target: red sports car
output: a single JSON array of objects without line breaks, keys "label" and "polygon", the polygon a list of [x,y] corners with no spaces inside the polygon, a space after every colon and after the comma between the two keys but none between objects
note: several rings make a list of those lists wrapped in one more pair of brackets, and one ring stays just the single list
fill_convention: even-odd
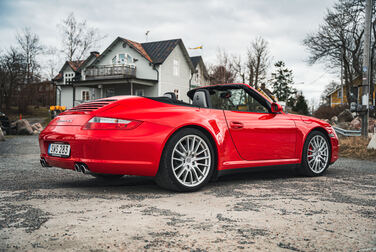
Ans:
[{"label": "red sports car", "polygon": [[115,178],[124,175],[153,176],[159,186],[178,191],[195,191],[207,184],[209,180],[228,173],[246,171],[255,167],[294,166],[304,175],[315,176],[323,174],[331,163],[338,159],[338,139],[332,127],[326,122],[310,117],[284,113],[280,105],[270,101],[254,89],[246,84],[227,84],[196,88],[189,91],[188,95],[192,101],[191,104],[178,101],[172,92],[162,97],[148,97],[126,96],[105,98],[79,105],[61,114],[49,123],[39,137],[42,166],[47,167],[53,166],[77,171],[105,178]]}]

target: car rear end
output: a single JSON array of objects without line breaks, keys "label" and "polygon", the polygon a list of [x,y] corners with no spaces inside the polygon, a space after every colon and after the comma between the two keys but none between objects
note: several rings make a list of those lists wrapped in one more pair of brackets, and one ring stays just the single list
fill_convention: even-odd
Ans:
[{"label": "car rear end", "polygon": [[79,105],[61,114],[53,120],[50,123],[41,133],[39,137],[39,141],[41,153],[41,165],[47,167],[52,166],[84,172],[114,174],[123,174],[149,176],[154,176],[157,170],[159,161],[159,148],[150,137],[154,137],[155,141],[161,141],[154,131],[159,129],[154,125],[134,119],[124,118],[124,116],[117,117],[117,112],[127,99],[134,99],[133,103],[137,103],[136,99],[144,99],[139,97],[116,97],[118,98],[103,99],[90,102]]}]

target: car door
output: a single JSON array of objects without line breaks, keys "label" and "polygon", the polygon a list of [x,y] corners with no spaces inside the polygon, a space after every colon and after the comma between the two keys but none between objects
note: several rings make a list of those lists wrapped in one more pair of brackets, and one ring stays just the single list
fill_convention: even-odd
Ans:
[{"label": "car door", "polygon": [[282,113],[275,114],[270,112],[265,101],[260,101],[260,95],[249,93],[244,89],[233,89],[226,91],[227,95],[220,95],[221,98],[229,100],[223,102],[225,105],[224,111],[230,134],[239,154],[243,159],[251,161],[291,159],[296,158],[296,141],[297,131],[295,123],[286,114]]}]

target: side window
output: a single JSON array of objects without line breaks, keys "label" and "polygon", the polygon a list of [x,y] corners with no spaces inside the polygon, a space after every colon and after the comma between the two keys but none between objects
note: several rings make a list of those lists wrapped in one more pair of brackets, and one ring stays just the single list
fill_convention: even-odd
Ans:
[{"label": "side window", "polygon": [[175,76],[179,76],[179,61],[175,59],[174,58],[173,65],[173,75]]},{"label": "side window", "polygon": [[117,57],[115,55],[112,59],[112,64],[115,65],[116,63],[116,61]]},{"label": "side window", "polygon": [[125,54],[119,54],[119,62],[117,63],[124,64],[125,64]]},{"label": "side window", "polygon": [[87,101],[91,99],[90,98],[89,91],[85,90],[83,90],[81,94],[82,94],[82,99],[83,101]]},{"label": "side window", "polygon": [[211,90],[210,95],[211,100],[213,108],[220,109],[236,111],[252,112],[259,113],[267,113],[269,112],[267,108],[252,96],[243,89],[230,89],[226,90]]}]

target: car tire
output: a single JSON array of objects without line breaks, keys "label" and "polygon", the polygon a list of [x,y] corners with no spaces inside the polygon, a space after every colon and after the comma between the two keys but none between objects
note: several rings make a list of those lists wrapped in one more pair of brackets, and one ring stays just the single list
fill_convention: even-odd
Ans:
[{"label": "car tire", "polygon": [[163,188],[175,191],[184,192],[192,192],[198,190],[208,183],[212,176],[216,165],[216,159],[213,145],[208,137],[204,133],[199,130],[191,128],[184,128],[173,135],[167,142],[163,151],[158,172],[155,178],[156,183]]},{"label": "car tire", "polygon": [[90,175],[98,179],[105,180],[114,180],[122,178],[125,175],[111,174],[107,174],[97,173],[94,173],[90,174]]},{"label": "car tire", "polygon": [[302,157],[302,161],[298,171],[301,175],[313,177],[315,176],[319,176],[325,173],[328,168],[330,164],[331,152],[331,146],[328,137],[323,133],[319,131],[312,131],[307,137],[303,148]]}]

